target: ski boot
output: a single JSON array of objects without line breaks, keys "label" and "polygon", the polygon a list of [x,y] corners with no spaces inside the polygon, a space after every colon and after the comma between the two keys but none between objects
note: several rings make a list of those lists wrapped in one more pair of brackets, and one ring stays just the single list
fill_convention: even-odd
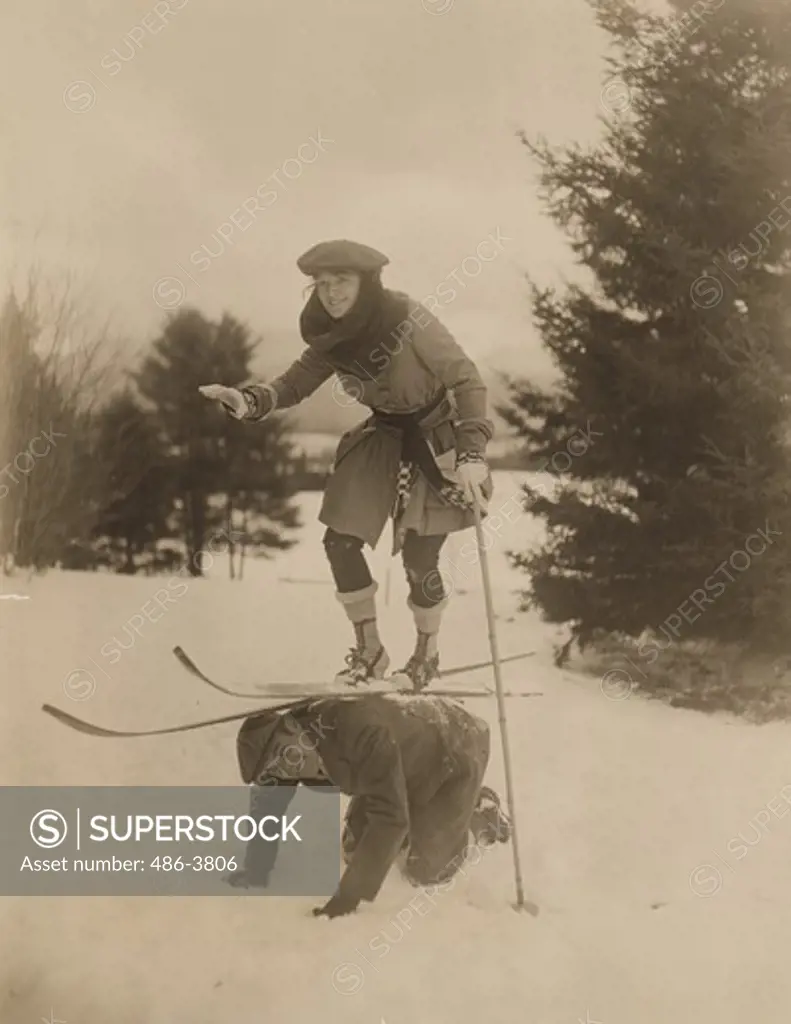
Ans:
[{"label": "ski boot", "polygon": [[390,659],[383,645],[373,646],[367,642],[365,627],[369,622],[363,621],[355,624],[355,631],[357,638],[357,645],[345,656],[346,668],[340,671],[335,678],[335,684],[354,687],[384,678],[390,663]]},{"label": "ski boot", "polygon": [[427,645],[430,638],[430,634],[418,633],[416,648],[404,667],[396,672],[390,677],[390,681],[394,688],[419,692],[425,689],[433,679],[439,678],[439,654],[427,655]]},{"label": "ski boot", "polygon": [[482,786],[479,795],[478,802],[470,823],[470,829],[477,844],[486,847],[491,846],[495,843],[506,843],[510,840],[512,833],[511,821],[502,809],[499,795],[493,790],[486,786]]}]

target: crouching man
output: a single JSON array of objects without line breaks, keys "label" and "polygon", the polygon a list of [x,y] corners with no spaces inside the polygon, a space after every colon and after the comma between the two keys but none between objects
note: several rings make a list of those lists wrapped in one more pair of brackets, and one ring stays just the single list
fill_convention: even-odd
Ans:
[{"label": "crouching man", "polygon": [[[238,733],[237,752],[242,780],[253,787],[250,813],[254,814],[261,787],[266,787],[271,813],[274,784],[284,813],[299,784],[334,787],[351,797],[344,826],[343,847],[346,869],[331,900],[313,913],[331,918],[354,912],[361,901],[374,901],[398,853],[405,852],[404,873],[414,885],[434,885],[448,881],[463,863],[470,839],[483,845],[508,841],[511,831],[496,794],[482,783],[490,752],[489,726],[455,701],[438,696],[402,697],[384,694],[365,694],[297,702],[280,711],[264,712],[246,719]],[[252,841],[249,845],[244,870],[231,879],[232,885],[265,884],[277,855],[276,844]]]}]

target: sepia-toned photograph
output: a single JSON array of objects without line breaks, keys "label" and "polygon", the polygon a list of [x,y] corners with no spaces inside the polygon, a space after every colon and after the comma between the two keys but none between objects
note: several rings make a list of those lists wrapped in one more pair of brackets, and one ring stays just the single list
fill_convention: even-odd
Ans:
[{"label": "sepia-toned photograph", "polygon": [[0,15],[0,1024],[786,1024],[791,1009],[791,628],[791,0],[224,0],[40,0]]}]

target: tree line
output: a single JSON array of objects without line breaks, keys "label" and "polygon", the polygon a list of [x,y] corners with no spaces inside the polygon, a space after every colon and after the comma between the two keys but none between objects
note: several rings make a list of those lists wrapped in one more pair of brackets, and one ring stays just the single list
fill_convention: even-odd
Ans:
[{"label": "tree line", "polygon": [[137,367],[113,381],[113,366],[101,335],[89,341],[76,337],[77,311],[65,298],[54,304],[43,300],[40,289],[32,288],[22,302],[11,293],[0,314],[0,458],[0,550],[4,567],[95,569],[101,566],[122,573],[168,571],[185,566],[192,575],[201,576],[204,550],[226,550],[231,577],[243,574],[245,554],[287,549],[295,542],[289,533],[299,526],[298,510],[292,499],[298,487],[294,472],[297,461],[286,425],[277,416],[253,428],[226,416],[196,390],[208,380],[232,384],[252,378],[251,364],[257,344],[247,327],[226,313],[217,323],[190,309],[171,315]]}]

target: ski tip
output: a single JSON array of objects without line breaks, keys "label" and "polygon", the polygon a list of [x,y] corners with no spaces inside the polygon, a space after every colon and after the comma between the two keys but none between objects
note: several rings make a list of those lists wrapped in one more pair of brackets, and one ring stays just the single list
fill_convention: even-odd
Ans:
[{"label": "ski tip", "polygon": [[76,730],[88,734],[93,734],[94,728],[81,720],[54,706],[45,703],[41,707],[41,711],[55,719],[55,720]]},{"label": "ski tip", "polygon": [[54,717],[59,718],[64,717],[69,717],[66,713],[55,707],[46,703],[41,705],[41,711]]}]

